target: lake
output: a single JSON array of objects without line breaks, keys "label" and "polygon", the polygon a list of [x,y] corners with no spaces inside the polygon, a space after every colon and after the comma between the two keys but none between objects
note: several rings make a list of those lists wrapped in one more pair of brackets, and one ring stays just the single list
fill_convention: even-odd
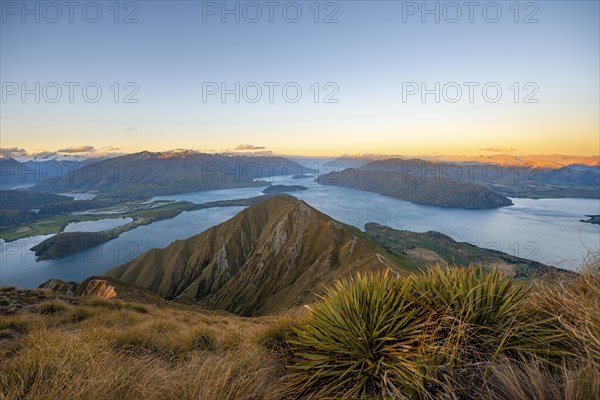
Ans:
[{"label": "lake", "polygon": [[[574,269],[580,266],[588,252],[600,250],[600,225],[579,222],[585,215],[600,214],[600,199],[528,199],[512,198],[514,206],[491,209],[455,209],[417,205],[397,199],[355,189],[317,184],[309,178],[290,182],[275,179],[274,184],[293,184],[305,186],[310,190],[289,193],[337,220],[363,229],[366,222],[375,222],[398,229],[420,232],[434,230],[449,235],[453,239],[504,252],[517,256],[568,269]],[[165,200],[185,200],[197,203],[226,199],[217,197],[219,191],[190,193],[155,198]],[[262,189],[255,189],[253,193],[258,196]],[[248,196],[253,192],[243,189]]]},{"label": "lake", "polygon": [[[291,193],[312,206],[336,219],[363,229],[366,222],[376,222],[396,228],[420,232],[434,230],[447,234],[454,239],[505,252],[517,256],[568,269],[575,269],[580,265],[588,251],[598,251],[600,247],[600,226],[581,222],[585,214],[600,214],[600,201],[591,199],[512,199],[515,205],[498,209],[475,210],[453,209],[417,205],[400,200],[349,188],[318,185],[309,178],[292,182],[274,180],[275,184],[297,184],[305,186],[310,190]],[[104,244],[66,258],[36,262],[32,253],[28,249],[49,236],[30,238],[0,245],[0,285],[14,284],[23,287],[35,287],[50,278],[80,281],[91,275],[101,274],[108,269],[128,261],[151,248],[163,248],[173,241],[188,238],[228,219],[241,211],[244,207],[223,207],[185,212],[172,219],[159,221],[132,230]],[[196,203],[259,196],[264,188],[245,188],[239,189],[217,190],[156,197],[152,200],[184,200]]]},{"label": "lake", "polygon": [[157,221],[149,225],[142,226],[126,232],[117,238],[103,244],[63,258],[53,260],[35,261],[35,254],[28,249],[53,235],[37,236],[0,244],[0,286],[7,285],[14,285],[27,288],[36,287],[50,278],[56,278],[68,281],[80,281],[90,276],[103,274],[107,269],[126,263],[151,248],[164,248],[173,241],[190,237],[229,219],[241,211],[244,207],[229,207],[223,208],[204,209],[184,212],[172,219]]}]

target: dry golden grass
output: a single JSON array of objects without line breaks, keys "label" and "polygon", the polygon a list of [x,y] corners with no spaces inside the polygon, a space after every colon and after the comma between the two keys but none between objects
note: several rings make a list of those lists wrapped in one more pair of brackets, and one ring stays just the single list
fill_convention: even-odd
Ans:
[{"label": "dry golden grass", "polygon": [[[278,317],[246,318],[178,306],[168,307],[89,297],[72,299],[36,291],[27,309],[16,314],[0,316],[0,400],[43,399],[236,399],[297,399],[323,393],[339,399],[330,391],[315,386],[316,393],[298,389],[290,378],[299,371],[293,365],[298,358],[289,342],[290,334],[310,318],[312,311],[297,309]],[[452,340],[453,346],[460,342],[461,350],[477,350],[478,357],[471,358],[466,351],[458,363],[449,361],[432,367],[430,382],[424,381],[415,398],[515,400],[600,399],[600,264],[596,258],[577,275],[547,275],[535,279],[519,304],[517,323],[521,324],[522,312],[538,320],[554,321],[550,329],[557,333],[556,340],[548,342],[548,352],[528,348],[521,342],[498,353],[482,351],[477,343]],[[483,329],[484,323],[472,320],[470,329]],[[0,293],[7,296],[17,289],[1,289]],[[484,337],[489,341],[493,332],[484,331]],[[464,320],[462,314],[454,314],[453,320]],[[440,359],[447,359],[447,353],[439,350]],[[366,398],[374,393],[367,392],[360,395]],[[518,334],[519,326],[509,325]],[[454,296],[462,296],[460,289]]]},{"label": "dry golden grass", "polygon": [[26,312],[0,318],[0,399],[241,399],[276,398],[285,397],[273,382],[285,373],[285,367],[276,354],[259,344],[261,335],[275,325],[275,318],[247,319],[231,316],[205,315],[196,312],[119,302],[112,304],[100,299],[86,299],[81,305],[61,304],[57,312],[38,312],[36,311],[56,308],[45,303],[33,308],[36,312]]}]

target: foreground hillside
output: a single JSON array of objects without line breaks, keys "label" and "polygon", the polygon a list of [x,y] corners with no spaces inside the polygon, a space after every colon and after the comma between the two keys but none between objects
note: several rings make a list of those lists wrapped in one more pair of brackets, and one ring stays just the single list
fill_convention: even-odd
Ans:
[{"label": "foreground hillside", "polygon": [[[112,280],[91,279],[77,289],[79,294],[65,294],[71,286],[50,285],[60,293],[46,289],[22,290],[6,287],[0,291],[0,399],[11,399],[217,399],[221,400],[280,399],[488,399],[493,400],[600,399],[600,266],[596,261],[582,275],[544,276],[527,285],[503,274],[436,266],[428,272],[397,277],[386,274],[363,274],[330,286],[323,300],[298,310],[289,310],[278,316],[251,318],[207,311],[188,302],[169,302],[140,288]],[[117,300],[107,287],[111,285],[124,300]]]}]

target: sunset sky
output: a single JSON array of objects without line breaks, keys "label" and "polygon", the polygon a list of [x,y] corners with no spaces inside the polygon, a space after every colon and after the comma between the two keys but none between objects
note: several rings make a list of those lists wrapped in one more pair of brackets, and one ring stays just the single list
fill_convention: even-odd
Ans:
[{"label": "sunset sky", "polygon": [[[240,23],[234,21],[235,15],[222,14],[222,2],[178,1],[141,1],[115,15],[108,2],[102,2],[102,16],[97,23],[86,22],[81,9],[75,9],[72,24],[65,8],[61,19],[52,23],[56,10],[40,10],[40,22],[3,5],[0,38],[0,63],[2,86],[1,147],[48,152],[82,145],[81,150],[129,152],[181,148],[215,151],[232,150],[243,143],[281,154],[322,156],[356,153],[418,154],[470,154],[504,152],[515,154],[569,154],[592,155],[600,153],[599,1],[522,2],[517,16],[511,2],[500,2],[502,16],[493,24],[495,10],[474,9],[472,24],[466,7],[456,23],[450,22],[457,12],[440,3],[440,22],[409,7],[422,2],[364,1],[321,2],[317,16],[312,2],[299,2],[303,14],[294,24],[295,8],[283,15],[284,1],[273,12],[274,23],[270,23],[267,8],[254,24],[255,9],[240,10]],[[230,89],[257,81],[263,97],[255,103],[247,101],[256,94],[253,83],[238,104],[230,93],[223,103],[219,94],[206,95],[211,82],[224,83]],[[51,81],[62,87],[62,96],[55,104],[49,101],[56,95],[51,84],[36,103],[34,93],[21,98],[21,85],[33,90],[37,81],[43,87]],[[440,103],[430,93],[423,103],[420,93],[402,99],[409,89],[425,84],[431,90],[440,82]],[[84,99],[81,88],[92,81],[103,90],[101,97],[95,104]],[[293,81],[303,94],[296,103],[285,100],[281,87]],[[481,87],[491,83],[488,95],[495,96],[495,86],[503,91],[497,102],[486,101]],[[69,102],[66,82],[76,82],[73,103]],[[277,82],[272,103],[265,82]],[[124,103],[125,96],[136,90],[137,103]],[[463,96],[454,103],[456,85],[443,86],[457,81]],[[466,82],[474,82],[474,100],[470,102]],[[336,92],[337,103],[324,102],[327,95]],[[123,23],[130,13],[137,23]],[[118,82],[119,91],[116,103],[114,82]],[[528,94],[538,103],[524,102]],[[326,18],[338,23],[323,23]]]}]

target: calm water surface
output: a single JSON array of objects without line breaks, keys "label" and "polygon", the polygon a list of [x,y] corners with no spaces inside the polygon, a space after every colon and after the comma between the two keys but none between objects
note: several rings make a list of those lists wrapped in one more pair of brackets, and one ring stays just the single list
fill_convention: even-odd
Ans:
[{"label": "calm water surface", "polygon": [[[297,184],[305,186],[310,190],[291,193],[312,206],[334,218],[362,229],[367,222],[376,222],[396,228],[420,232],[435,230],[446,234],[459,241],[463,241],[552,265],[573,269],[580,265],[588,251],[598,251],[600,247],[600,226],[578,221],[588,214],[600,214],[600,201],[589,199],[513,199],[515,206],[489,210],[468,210],[421,206],[368,192],[340,187],[316,185],[310,178],[292,182],[274,181],[279,184]],[[188,238],[228,219],[241,211],[244,207],[225,207],[185,212],[172,219],[160,221],[134,229],[107,243],[61,259],[36,262],[33,253],[28,249],[50,236],[29,238],[2,244],[0,248],[0,285],[13,284],[23,287],[35,287],[50,278],[79,281],[91,275],[104,273],[109,268],[123,264],[151,248],[163,248],[173,241]],[[151,200],[184,200],[196,203],[259,196],[264,188],[245,188],[199,192],[157,197]]]}]

